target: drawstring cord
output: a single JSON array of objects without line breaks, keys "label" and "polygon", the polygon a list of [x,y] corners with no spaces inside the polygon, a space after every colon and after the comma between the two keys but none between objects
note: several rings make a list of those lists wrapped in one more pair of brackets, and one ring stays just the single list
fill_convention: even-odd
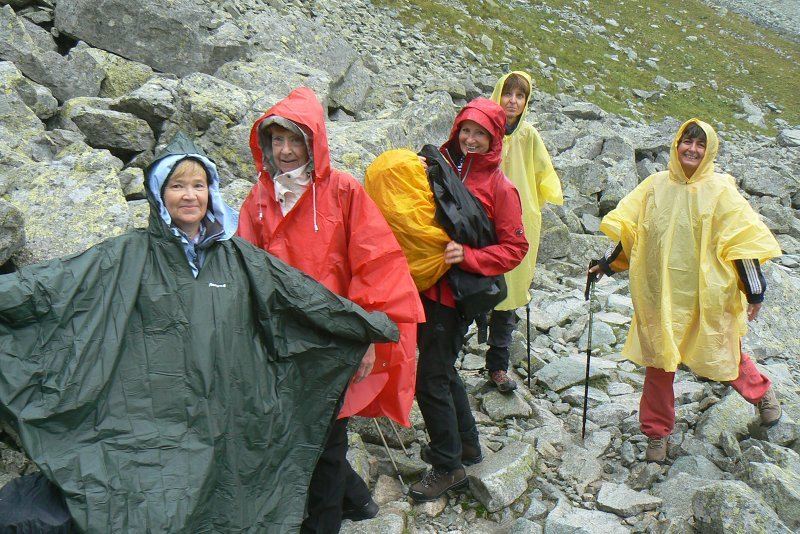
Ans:
[{"label": "drawstring cord", "polygon": [[317,223],[317,215],[316,196],[315,180],[312,176],[312,191],[313,213],[313,225],[315,233],[319,230]]}]

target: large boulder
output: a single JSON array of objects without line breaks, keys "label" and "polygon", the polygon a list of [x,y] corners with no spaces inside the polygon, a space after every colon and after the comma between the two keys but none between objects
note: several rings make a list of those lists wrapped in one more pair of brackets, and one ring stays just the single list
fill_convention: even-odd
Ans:
[{"label": "large boulder", "polygon": [[580,509],[572,506],[566,499],[562,499],[546,518],[544,534],[595,534],[599,532],[606,534],[626,534],[632,531],[623,525],[618,517],[613,514],[597,511]]},{"label": "large boulder", "polygon": [[0,266],[6,263],[9,259],[23,247],[25,243],[24,220],[19,210],[4,200],[0,200]]},{"label": "large boulder", "polygon": [[131,114],[107,109],[109,101],[102,99],[76,98],[65,103],[58,115],[64,126],[73,126],[85,136],[87,144],[95,148],[102,148],[111,150],[114,154],[126,154],[130,155],[147,150],[152,149],[155,143],[154,135],[147,122]]},{"label": "large boulder", "polygon": [[375,120],[355,122],[334,122],[327,125],[329,146],[333,165],[354,175],[357,180],[363,183],[364,175],[366,169],[378,155],[389,149],[406,147],[409,142],[403,124],[398,120]]},{"label": "large boulder", "polygon": [[162,123],[176,113],[177,109],[175,101],[177,92],[178,80],[159,76],[151,78],[138,88],[131,92],[118,98],[109,104],[110,109],[117,111],[130,113],[146,121],[154,131],[160,131]]},{"label": "large boulder", "polygon": [[45,120],[55,115],[58,108],[58,102],[47,88],[26,78],[13,63],[5,61],[0,61],[0,88],[4,93],[10,90],[15,91],[29,109],[41,120]]},{"label": "large boulder", "polygon": [[532,477],[536,459],[536,452],[533,446],[527,443],[515,442],[508,445],[498,452],[490,455],[480,463],[467,469],[471,491],[490,512],[495,512],[509,506],[521,496],[527,489],[528,479]]},{"label": "large boulder", "polygon": [[800,278],[787,269],[770,262],[764,270],[768,288],[764,304],[758,317],[751,325],[750,330],[744,340],[745,349],[751,350],[758,356],[774,357],[795,360],[793,355],[800,354],[800,338],[797,334],[800,330],[800,301],[796,298],[800,291]]},{"label": "large boulder", "polygon": [[723,433],[728,431],[732,434],[742,436],[748,434],[748,426],[755,418],[753,406],[732,389],[722,400],[707,410],[698,421],[695,433],[699,437],[704,439],[713,444],[718,444]]},{"label": "large boulder", "polygon": [[694,517],[701,532],[718,533],[738,532],[750,534],[788,534],[792,531],[780,520],[775,511],[765,504],[759,495],[744,483],[737,481],[719,481],[699,490],[695,494],[693,500],[693,507]]},{"label": "large boulder", "polygon": [[118,175],[122,168],[122,163],[105,150],[93,150],[77,142],[60,153],[57,159],[48,163],[34,162],[9,171],[8,201],[19,209],[26,221],[26,258],[33,262],[45,260],[81,251],[107,238],[124,232],[128,226],[130,214],[120,187]]},{"label": "large boulder", "polygon": [[751,462],[748,466],[747,473],[749,485],[760,493],[766,502],[771,505],[785,524],[789,527],[795,529],[800,529],[800,475],[790,470],[768,463]]},{"label": "large boulder", "polygon": [[60,32],[131,60],[146,64],[159,71],[185,75],[197,71],[211,73],[224,63],[242,57],[247,49],[246,41],[238,28],[231,24],[210,24],[215,18],[210,9],[200,3],[189,0],[173,0],[167,3],[157,0],[141,0],[134,2],[123,0],[76,0],[67,2],[57,2],[55,12],[55,27]]},{"label": "large boulder", "polygon": [[396,116],[405,127],[407,138],[412,149],[419,150],[426,144],[432,144],[439,147],[447,139],[455,117],[456,111],[452,99],[449,94],[443,91],[439,91],[425,96],[425,98],[413,101],[404,107]]},{"label": "large boulder", "polygon": [[99,68],[103,71],[105,75],[100,87],[99,96],[107,98],[116,98],[127,94],[141,86],[154,75],[153,69],[142,63],[135,62],[103,50],[95,48],[88,48],[87,53],[95,59]]}]

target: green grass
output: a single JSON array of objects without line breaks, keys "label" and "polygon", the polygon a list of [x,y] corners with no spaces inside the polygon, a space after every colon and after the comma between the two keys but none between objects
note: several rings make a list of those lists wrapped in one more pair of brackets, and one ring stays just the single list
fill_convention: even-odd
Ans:
[{"label": "green grass", "polygon": [[[767,133],[775,133],[774,118],[782,118],[792,125],[800,123],[800,45],[731,12],[723,17],[699,0],[619,1],[590,0],[586,6],[579,2],[560,0],[531,1],[528,5],[514,4],[513,10],[506,5],[507,0],[464,0],[457,3],[466,8],[466,14],[446,0],[374,0],[377,5],[396,9],[403,24],[417,27],[443,41],[465,46],[486,56],[493,71],[499,74],[508,66],[530,72],[539,88],[550,93],[557,93],[556,80],[565,76],[573,78],[577,92],[585,85],[594,84],[598,91],[582,97],[613,113],[633,116],[632,107],[647,118],[656,120],[668,116],[683,119],[697,116],[715,124],[753,132],[758,128],[734,116],[741,112],[739,101],[747,93],[767,114]],[[668,90],[662,99],[644,103],[632,94],[632,89],[657,90],[654,79],[658,74],[673,82],[693,81],[697,86],[689,91]],[[561,18],[555,9],[565,9],[606,27],[605,35],[586,32],[585,39],[578,39],[570,31],[571,22]],[[552,80],[545,78],[536,60],[547,63],[549,57],[557,58]],[[630,62],[625,52],[613,50],[608,44],[612,41],[634,51],[639,58]],[[484,33],[495,43],[489,52],[479,40]],[[647,66],[644,61],[652,57],[659,58],[657,71]],[[774,103],[782,113],[769,112],[765,103]],[[605,19],[615,19],[619,27],[604,23]],[[686,36],[697,36],[697,41],[686,40]],[[716,81],[717,91],[708,83]],[[620,61],[609,58],[615,53]],[[462,32],[453,30],[457,24]]]}]

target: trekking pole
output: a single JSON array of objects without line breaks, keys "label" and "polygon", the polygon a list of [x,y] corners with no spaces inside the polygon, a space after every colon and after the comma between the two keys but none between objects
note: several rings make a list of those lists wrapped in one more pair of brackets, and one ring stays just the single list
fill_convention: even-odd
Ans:
[{"label": "trekking pole", "polygon": [[400,482],[405,488],[405,483],[394,459],[390,449],[383,433],[376,418],[373,421],[380,437],[384,447],[394,468]]},{"label": "trekking pole", "polygon": [[[588,408],[589,388],[590,366],[592,338],[593,314],[592,302],[594,294],[594,286],[597,279],[596,273],[587,272],[587,280],[584,294],[585,300],[589,302],[589,316],[586,353],[586,369],[584,387],[584,398],[582,422],[582,434],[581,432],[582,442],[585,438],[587,417]],[[592,260],[589,265],[589,270],[599,263],[595,260]]]},{"label": "trekking pole", "polygon": [[412,454],[407,450],[400,436],[396,426],[392,419],[387,418],[394,433],[406,457],[411,457]]},{"label": "trekking pole", "polygon": [[530,301],[526,305],[526,340],[527,368],[527,386],[529,390],[531,386],[530,382],[531,378],[531,357],[530,353],[531,349],[530,344]]}]

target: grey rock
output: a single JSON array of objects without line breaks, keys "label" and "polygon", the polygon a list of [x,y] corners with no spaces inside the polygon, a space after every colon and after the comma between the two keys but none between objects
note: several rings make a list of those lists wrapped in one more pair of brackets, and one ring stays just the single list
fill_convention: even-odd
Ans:
[{"label": "grey rock", "polygon": [[758,491],[761,496],[773,508],[784,523],[789,527],[796,530],[800,528],[800,475],[794,472],[769,463],[750,463],[747,468],[747,475],[749,486]]},{"label": "grey rock", "polygon": [[208,73],[213,72],[222,64],[242,56],[247,50],[246,42],[237,27],[231,24],[225,24],[213,30],[203,27],[201,23],[212,18],[211,12],[204,5],[186,0],[178,0],[171,2],[167,10],[159,0],[144,0],[133,2],[122,0],[77,0],[69,2],[61,2],[56,5],[55,16],[55,27],[61,32],[118,55],[150,66],[156,70],[183,75],[198,71]]},{"label": "grey rock", "polygon": [[524,514],[524,518],[531,520],[538,520],[543,519],[547,515],[549,510],[547,504],[543,502],[538,498],[534,495],[532,495],[530,503]]},{"label": "grey rock", "polygon": [[210,75],[197,72],[181,79],[176,88],[176,94],[182,108],[189,119],[188,127],[201,131],[208,129],[215,120],[224,125],[234,125],[243,119],[251,104],[254,100],[252,93]]},{"label": "grey rock", "polygon": [[383,435],[390,447],[401,448],[401,440],[403,446],[410,446],[416,437],[413,429],[400,426],[395,423],[396,434],[386,418],[367,418],[354,416],[350,418],[349,425],[350,431],[359,434],[362,440],[368,443],[379,445],[383,444],[381,437],[375,425],[377,421]]},{"label": "grey rock", "polygon": [[511,526],[508,531],[509,534],[542,534],[543,530],[542,526],[535,522],[525,518],[517,518]]},{"label": "grey rock", "polygon": [[531,415],[532,411],[531,407],[525,402],[517,392],[508,395],[492,390],[483,396],[482,401],[482,411],[488,415],[494,421],[501,421],[513,417],[527,417]]},{"label": "grey rock", "polygon": [[[612,327],[607,323],[597,319],[592,326],[592,349],[605,346],[612,346],[617,343],[617,339]],[[578,342],[578,346],[583,350],[587,347],[589,326],[588,323]]]},{"label": "grey rock", "polygon": [[132,61],[106,51],[94,48],[88,48],[86,53],[95,60],[100,70],[104,72],[104,79],[102,80],[98,97],[117,98],[133,91],[141,86],[154,75],[153,69],[146,65]]},{"label": "grey rock", "polygon": [[595,534],[599,532],[606,534],[625,534],[631,532],[629,528],[623,525],[617,516],[605,512],[575,508],[563,498],[547,517],[545,524],[545,534]]},{"label": "grey rock", "polygon": [[0,86],[4,91],[11,90],[15,91],[30,110],[34,112],[39,119],[44,120],[54,116],[58,108],[58,102],[47,88],[30,80],[22,75],[22,74],[12,62],[0,61]]},{"label": "grey rock", "polygon": [[594,452],[575,446],[569,446],[565,451],[562,458],[562,462],[558,470],[559,476],[573,486],[578,493],[583,493],[587,485],[601,478],[603,473],[603,464],[595,457]]},{"label": "grey rock", "polygon": [[791,531],[751,488],[739,481],[719,481],[699,490],[694,495],[692,505],[695,519],[700,530],[706,532],[722,533],[733,532],[743,532],[757,534],[789,534]]},{"label": "grey rock", "polygon": [[0,199],[0,265],[4,264],[25,245],[25,236],[24,221],[22,215],[19,210],[12,205],[5,201]]},{"label": "grey rock", "polygon": [[667,516],[677,521],[690,521],[693,515],[692,501],[697,491],[715,483],[716,481],[697,478],[685,473],[679,473],[676,475],[668,478],[664,482],[654,485],[652,490],[653,494],[662,498],[663,502],[662,512]]},{"label": "grey rock", "polygon": [[359,434],[348,432],[348,448],[346,458],[356,473],[367,483],[370,479],[369,455]]},{"label": "grey rock", "polygon": [[607,237],[603,236],[571,233],[569,237],[567,252],[568,261],[585,269],[592,259],[596,259],[602,255],[609,246],[609,241]]},{"label": "grey rock", "polygon": [[764,118],[764,112],[754,103],[749,95],[745,95],[740,99],[740,103],[745,115],[745,120],[751,124],[762,128],[766,128],[766,124]]},{"label": "grey rock", "polygon": [[549,330],[555,326],[564,326],[570,321],[586,313],[586,304],[583,300],[576,298],[570,298],[565,300],[545,301],[531,306],[531,326],[543,331]]},{"label": "grey rock", "polygon": [[[332,87],[330,97],[332,106],[342,109],[351,114],[358,114],[362,109],[370,91],[372,90],[372,74],[364,65],[360,59],[353,62],[341,80]],[[356,115],[360,118],[370,118],[368,115],[363,117]]]},{"label": "grey rock", "polygon": [[795,147],[800,146],[800,129],[784,129],[778,134],[777,141],[779,145],[787,147]]},{"label": "grey rock", "polygon": [[554,212],[550,207],[546,206],[542,210],[542,223],[538,256],[539,260],[543,261],[548,259],[561,258],[565,257],[568,253],[563,244],[570,239],[570,233],[568,228]]},{"label": "grey rock", "polygon": [[485,365],[485,360],[483,356],[475,354],[469,353],[464,355],[460,368],[466,370],[479,370],[484,369]]},{"label": "grey rock", "polygon": [[604,428],[609,427],[618,427],[627,418],[636,412],[636,407],[625,403],[617,402],[616,400],[605,404],[602,404],[596,408],[590,410],[587,415],[589,419]]},{"label": "grey rock", "polygon": [[662,499],[653,496],[646,493],[636,491],[623,484],[617,484],[606,482],[601,487],[597,499],[598,509],[605,511],[614,513],[623,517],[629,517],[645,511],[654,510],[658,508],[662,503]]},{"label": "grey rock", "polygon": [[85,137],[87,144],[96,148],[104,148],[114,151],[119,151],[135,153],[151,149],[155,144],[154,135],[147,122],[131,114],[94,107],[95,102],[81,98],[67,101],[58,115],[63,121],[74,124]]},{"label": "grey rock", "polygon": [[[764,307],[756,320],[752,323],[747,338],[748,345],[755,354],[779,355],[796,354],[800,353],[800,336],[795,335],[800,329],[800,301],[796,297],[800,292],[800,278],[793,276],[789,270],[769,262],[764,270],[769,290],[769,305]],[[790,413],[796,420],[800,420],[800,413]]]},{"label": "grey rock", "polygon": [[[563,400],[573,406],[583,406],[584,400],[584,386],[574,386],[569,388],[561,394]],[[589,402],[589,407],[594,408],[601,404],[609,402],[609,396],[602,391],[594,387],[590,387],[588,396]]]},{"label": "grey rock", "polygon": [[783,414],[778,422],[774,425],[769,427],[765,427],[761,425],[756,421],[752,422],[749,427],[751,435],[756,438],[782,446],[791,446],[800,436],[800,426],[787,414]]},{"label": "grey rock", "polygon": [[721,401],[710,408],[704,413],[697,425],[696,435],[713,444],[718,444],[723,431],[727,431],[737,435],[745,435],[748,431],[748,425],[755,418],[753,407],[736,392],[730,391]]},{"label": "grey rock", "polygon": [[796,177],[790,175],[786,172],[780,172],[770,167],[764,166],[755,166],[746,172],[741,174],[741,186],[748,194],[761,196],[767,195],[779,198],[783,198],[797,190],[799,181]]},{"label": "grey rock", "polygon": [[721,480],[723,477],[723,472],[712,462],[701,456],[681,456],[675,460],[668,473],[668,477],[672,478],[676,477],[679,473],[684,473],[696,478],[710,480]]},{"label": "grey rock", "polygon": [[494,454],[487,456],[481,463],[471,466],[467,470],[471,491],[490,512],[495,512],[510,505],[527,490],[528,480],[533,474],[533,467],[536,462],[536,452],[532,445],[522,442],[513,442]]},{"label": "grey rock", "polygon": [[562,111],[564,114],[573,119],[592,120],[599,120],[607,116],[606,112],[594,104],[583,102],[579,102],[565,107]]},{"label": "grey rock", "polygon": [[[585,363],[577,359],[569,358],[561,358],[548,364],[535,374],[536,378],[554,391],[561,391],[576,384],[583,382],[585,375]],[[592,379],[609,376],[606,371],[593,366],[590,370],[590,380]]]},{"label": "grey rock", "polygon": [[404,127],[398,120],[371,120],[348,123],[338,122],[328,124],[328,137],[331,156],[333,166],[354,175],[356,179],[362,182],[366,168],[381,153],[389,149],[407,146],[408,142]]},{"label": "grey rock", "polygon": [[251,59],[230,62],[223,65],[215,72],[215,77],[247,90],[268,95],[267,105],[270,105],[287,96],[291,90],[300,86],[306,86],[313,90],[326,110],[329,106],[329,97],[331,81],[330,75],[324,70],[312,67],[300,62],[295,59],[274,53],[260,53]]},{"label": "grey rock", "polygon": [[391,477],[386,475],[379,475],[372,493],[372,497],[378,505],[382,505],[394,501],[404,499],[402,483],[395,477]]},{"label": "grey rock", "polygon": [[144,184],[144,174],[141,168],[129,167],[122,170],[118,175],[121,189],[126,198],[132,196],[144,197],[145,193]]},{"label": "grey rock", "polygon": [[225,186],[221,188],[220,192],[224,201],[230,206],[238,210],[249,193],[253,185],[252,183],[246,180],[237,179],[232,181]]},{"label": "grey rock", "polygon": [[432,94],[423,99],[409,103],[396,116],[405,127],[407,138],[413,147],[418,150],[425,144],[433,144],[437,146],[447,137],[455,117],[455,111],[452,98],[449,94],[443,91],[439,91]]},{"label": "grey rock", "polygon": [[375,518],[358,522],[344,521],[340,531],[343,534],[403,534],[406,530],[406,525],[405,514],[393,512],[380,514]]},{"label": "grey rock", "polygon": [[146,121],[154,131],[159,131],[163,121],[177,112],[175,101],[178,82],[177,80],[157,76],[150,79],[137,89],[117,99],[109,104],[110,109],[117,111],[131,113]]},{"label": "grey rock", "polygon": [[[627,482],[630,487],[635,490],[642,490],[649,489],[662,477],[662,466],[651,462],[639,462],[631,468]],[[626,445],[631,445],[630,451],[635,450],[630,441],[625,441]]]}]

